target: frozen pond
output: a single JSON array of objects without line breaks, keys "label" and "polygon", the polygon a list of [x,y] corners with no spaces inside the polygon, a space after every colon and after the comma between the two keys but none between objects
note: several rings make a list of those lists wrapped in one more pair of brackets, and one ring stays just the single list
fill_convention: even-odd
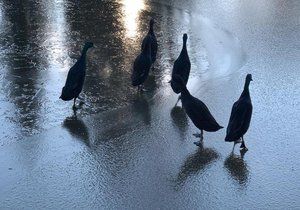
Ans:
[{"label": "frozen pond", "polygon": [[[297,0],[285,1],[262,0],[246,1],[202,1],[192,0],[187,2],[176,0],[149,1],[139,0],[86,1],[82,0],[30,0],[18,1],[0,0],[0,117],[2,124],[0,132],[0,208],[35,208],[68,209],[72,208],[125,209],[300,209],[300,130],[299,126],[300,112],[300,62],[298,58],[300,53],[300,4]],[[238,148],[231,154],[232,144],[224,142],[225,129],[212,133],[204,133],[204,148],[198,148],[192,143],[196,140],[193,135],[197,130],[181,108],[174,106],[178,96],[173,93],[169,83],[173,62],[180,53],[183,33],[189,33],[188,50],[192,66],[188,87],[192,94],[205,102],[219,123],[226,128],[233,102],[239,97],[243,87],[245,75],[250,72],[253,77],[250,90],[254,109],[250,128],[245,138],[249,151],[241,155]],[[153,16],[157,22],[154,28],[159,42],[158,58],[154,69],[146,83],[147,92],[139,96],[130,83],[131,65],[140,48],[141,40],[148,30],[148,21]],[[86,40],[94,41],[95,47],[87,55],[87,75],[81,96],[86,102],[74,117],[72,102],[65,102],[59,99],[69,68],[75,63]]]}]

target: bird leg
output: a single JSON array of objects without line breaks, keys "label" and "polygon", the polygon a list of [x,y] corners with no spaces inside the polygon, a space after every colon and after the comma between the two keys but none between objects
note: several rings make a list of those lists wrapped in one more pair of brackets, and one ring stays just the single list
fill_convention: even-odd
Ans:
[{"label": "bird leg", "polygon": [[73,110],[76,110],[77,109],[75,104],[76,102],[76,98],[74,98],[73,108],[72,106]]},{"label": "bird leg", "polygon": [[232,149],[232,152],[234,152],[234,149],[236,144],[235,141]]},{"label": "bird leg", "polygon": [[79,96],[78,97],[79,101],[80,99],[80,105],[85,104],[85,100]]},{"label": "bird leg", "polygon": [[232,151],[234,151],[235,145],[239,143],[243,143],[242,142],[241,138],[239,139],[235,141],[234,140],[234,145]]},{"label": "bird leg", "polygon": [[147,92],[147,89],[145,89],[143,83],[141,86],[141,92]]},{"label": "bird leg", "polygon": [[81,107],[86,103],[84,101],[80,101],[79,106],[79,108],[83,108]]},{"label": "bird leg", "polygon": [[234,152],[235,145],[239,142],[238,141],[234,141],[234,143],[233,147],[232,152]]},{"label": "bird leg", "polygon": [[240,155],[243,160],[245,153],[248,151],[245,149],[241,149],[240,151]]},{"label": "bird leg", "polygon": [[176,107],[178,103],[181,99],[181,94],[180,94],[176,103],[175,104]]},{"label": "bird leg", "polygon": [[148,91],[147,90],[143,88],[143,85],[138,85],[138,92],[140,93]]},{"label": "bird leg", "polygon": [[198,133],[193,134],[196,138],[200,138],[199,142],[194,142],[194,144],[198,146],[203,144],[203,131],[202,129],[200,134]]},{"label": "bird leg", "polygon": [[77,109],[75,108],[73,108],[73,113],[76,118],[77,116]]},{"label": "bird leg", "polygon": [[237,144],[238,143],[242,143],[241,137],[240,139],[236,140],[235,143]]},{"label": "bird leg", "polygon": [[242,142],[240,147],[241,149],[245,149],[247,151],[248,150],[245,144],[243,137],[242,138]]},{"label": "bird leg", "polygon": [[203,140],[203,130],[201,130],[201,133],[197,133],[193,134],[196,138],[201,138],[199,139]]},{"label": "bird leg", "polygon": [[203,141],[197,141],[199,142],[194,142],[195,145],[201,148],[203,148]]},{"label": "bird leg", "polygon": [[200,138],[201,140],[201,134],[199,133],[195,133],[193,134],[196,138]]}]

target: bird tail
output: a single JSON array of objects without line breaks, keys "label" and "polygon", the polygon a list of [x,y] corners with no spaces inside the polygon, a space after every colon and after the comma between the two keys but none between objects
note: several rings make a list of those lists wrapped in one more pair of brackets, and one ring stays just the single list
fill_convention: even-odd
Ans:
[{"label": "bird tail", "polygon": [[71,91],[65,87],[63,87],[61,95],[59,98],[65,101],[68,101],[73,99],[74,97],[74,93],[71,92],[73,91]]},{"label": "bird tail", "polygon": [[171,82],[171,87],[176,94],[179,94],[181,91],[181,87],[175,82],[171,80],[170,84]]},{"label": "bird tail", "polygon": [[231,142],[230,137],[229,139],[226,135],[225,140],[227,142]]},{"label": "bird tail", "polygon": [[233,137],[232,139],[232,136],[226,135],[225,140],[227,142],[231,142],[235,141]]}]

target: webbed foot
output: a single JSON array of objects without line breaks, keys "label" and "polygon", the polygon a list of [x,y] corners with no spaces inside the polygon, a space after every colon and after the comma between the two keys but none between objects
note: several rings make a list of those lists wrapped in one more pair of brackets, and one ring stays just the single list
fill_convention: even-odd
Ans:
[{"label": "webbed foot", "polygon": [[240,150],[240,154],[243,159],[245,154],[248,150],[246,147],[246,149],[244,148]]},{"label": "webbed foot", "polygon": [[203,146],[203,142],[201,141],[197,141],[199,142],[194,142],[195,145],[199,147],[202,147]]},{"label": "webbed foot", "polygon": [[246,151],[248,151],[248,149],[245,144],[243,140],[242,143],[240,147],[240,149],[242,149]]},{"label": "webbed foot", "polygon": [[199,133],[194,133],[196,134],[192,134],[197,138],[200,138],[200,140],[203,140],[203,134]]},{"label": "webbed foot", "polygon": [[193,135],[197,138],[201,138],[201,134],[199,133],[194,133]]}]

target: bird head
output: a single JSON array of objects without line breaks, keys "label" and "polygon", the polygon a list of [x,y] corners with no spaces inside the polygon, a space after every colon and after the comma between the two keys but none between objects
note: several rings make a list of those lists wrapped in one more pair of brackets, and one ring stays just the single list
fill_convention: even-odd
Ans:
[{"label": "bird head", "polygon": [[151,18],[150,21],[150,26],[153,26],[155,22],[153,18]]},{"label": "bird head", "polygon": [[88,41],[88,42],[85,43],[85,48],[88,49],[95,46],[94,45],[93,43]]},{"label": "bird head", "polygon": [[247,74],[246,79],[246,81],[250,83],[250,81],[254,81],[252,79],[252,75],[251,74]]},{"label": "bird head", "polygon": [[186,42],[188,38],[188,36],[185,32],[185,34],[183,34],[183,41]]}]

